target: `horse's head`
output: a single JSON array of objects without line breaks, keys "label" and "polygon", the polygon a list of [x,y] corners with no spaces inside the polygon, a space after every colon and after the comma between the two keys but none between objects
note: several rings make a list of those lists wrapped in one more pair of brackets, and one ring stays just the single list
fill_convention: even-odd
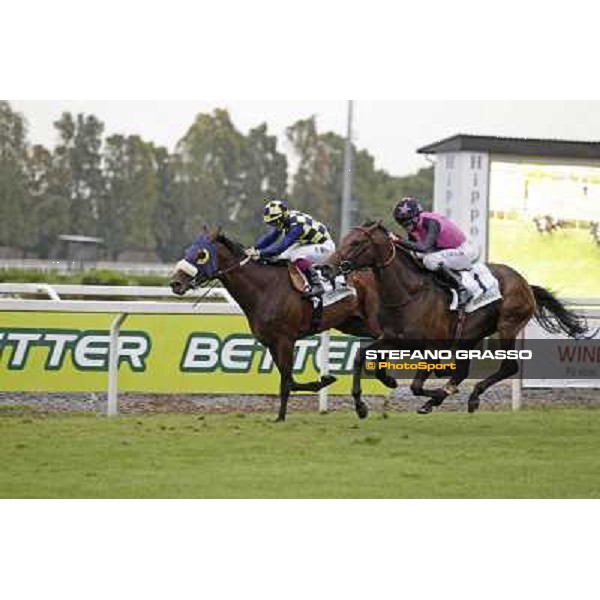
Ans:
[{"label": "horse's head", "polygon": [[381,268],[387,266],[393,259],[396,252],[388,231],[381,222],[370,221],[361,226],[353,227],[344,237],[341,241],[338,249],[328,262],[339,268],[344,272],[366,268]]},{"label": "horse's head", "polygon": [[215,241],[216,235],[210,232],[205,228],[196,240],[186,250],[182,259],[176,264],[174,273],[170,282],[170,286],[173,292],[178,295],[183,295],[189,290],[197,287],[203,283],[215,277],[218,272],[217,249]]}]

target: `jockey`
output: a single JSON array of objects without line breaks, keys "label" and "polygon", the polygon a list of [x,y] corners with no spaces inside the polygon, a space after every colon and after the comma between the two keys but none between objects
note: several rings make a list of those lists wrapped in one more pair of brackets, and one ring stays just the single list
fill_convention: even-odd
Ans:
[{"label": "jockey", "polygon": [[335,251],[335,245],[326,227],[309,215],[295,210],[290,210],[284,201],[275,200],[267,202],[264,209],[263,221],[271,226],[270,230],[257,241],[254,248],[247,249],[246,254],[254,260],[262,258],[277,258],[293,262],[305,275],[311,287],[310,291],[304,294],[308,297],[321,295],[324,291],[318,274],[312,265],[324,263]]},{"label": "jockey", "polygon": [[424,212],[418,201],[413,198],[404,198],[397,203],[394,212],[394,219],[409,233],[409,240],[402,240],[397,242],[405,247],[420,253],[424,253],[423,264],[428,270],[435,271],[440,270],[455,286],[457,290],[459,307],[463,307],[468,303],[472,296],[471,292],[463,285],[460,274],[455,271],[470,270],[477,258],[477,252],[457,225],[447,218],[439,214],[431,212]]}]

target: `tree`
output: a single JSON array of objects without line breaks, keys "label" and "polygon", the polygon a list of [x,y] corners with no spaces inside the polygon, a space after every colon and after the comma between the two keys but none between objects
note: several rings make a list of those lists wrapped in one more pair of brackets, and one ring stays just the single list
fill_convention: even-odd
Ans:
[{"label": "tree", "polygon": [[[288,163],[285,154],[279,150],[277,137],[270,134],[264,122],[244,134],[236,128],[226,110],[218,109],[209,114],[199,114],[172,153],[137,136],[111,135],[103,146],[103,123],[92,115],[65,113],[54,123],[60,139],[54,150],[28,145],[26,122],[7,102],[0,102],[0,245],[10,245],[43,257],[50,256],[61,233],[103,236],[110,257],[116,258],[125,250],[156,251],[164,262],[176,259],[204,225],[221,225],[244,243],[250,244],[263,228],[261,217],[264,200],[288,197]],[[295,171],[289,196],[293,207],[309,212],[329,226],[335,236],[339,228],[343,166],[344,138],[333,132],[318,132],[315,116],[293,123],[285,132],[294,154]],[[370,218],[383,219],[388,225],[392,224],[391,212],[396,199],[408,195],[419,197],[429,208],[433,194],[433,168],[428,168],[408,177],[394,177],[376,166],[371,153],[352,145],[354,176],[352,196],[355,223]]]},{"label": "tree", "polygon": [[433,168],[423,168],[416,174],[403,177],[395,177],[390,175],[384,170],[377,170],[372,167],[367,167],[365,162],[369,156],[369,163],[373,160],[366,152],[362,162],[359,157],[355,166],[355,193],[358,200],[358,215],[357,220],[361,222],[367,219],[375,219],[383,221],[387,226],[394,227],[393,209],[397,201],[403,197],[409,196],[418,198],[426,209],[430,209],[432,205],[433,193]]},{"label": "tree", "polygon": [[240,177],[243,183],[237,202],[230,216],[228,226],[234,235],[247,244],[251,244],[263,228],[262,219],[262,211],[266,200],[282,198],[286,196],[287,184],[287,157],[277,149],[277,138],[268,134],[267,125],[263,123],[257,127],[250,130],[249,134],[244,138]]},{"label": "tree", "polygon": [[403,177],[398,179],[398,186],[402,191],[402,196],[409,196],[417,198],[421,200],[423,205],[427,210],[431,210],[433,205],[434,177],[434,167],[421,168],[416,174]]},{"label": "tree", "polygon": [[66,111],[54,124],[59,134],[60,140],[54,151],[54,166],[59,193],[69,200],[69,233],[93,236],[97,234],[100,208],[104,193],[104,185],[101,150],[104,125],[95,116],[79,114],[76,118]]},{"label": "tree", "polygon": [[30,151],[27,162],[28,186],[30,202],[30,209],[28,213],[28,222],[30,233],[28,237],[37,256],[44,258],[48,258],[57,244],[58,236],[68,231],[69,215],[69,201],[62,192],[62,188],[55,169],[53,156],[47,149],[40,145],[36,145]]},{"label": "tree", "polygon": [[317,132],[316,120],[313,116],[307,119],[299,120],[286,130],[287,139],[291,144],[297,159],[297,169],[293,179],[292,195],[292,202],[298,209],[307,211],[319,220],[329,225],[335,233],[338,228],[340,207],[341,201],[341,174],[343,155],[343,139],[332,133],[323,135]]},{"label": "tree", "polygon": [[214,225],[227,223],[238,209],[238,203],[243,186],[243,182],[240,176],[244,142],[242,134],[235,128],[226,110],[216,109],[213,114],[199,114],[194,122],[176,148],[180,158],[177,165],[182,169],[180,174],[183,185],[183,207],[188,211],[185,229],[185,235],[197,234],[201,225],[208,224]]},{"label": "tree", "polygon": [[113,135],[106,140],[104,155],[104,172],[106,191],[103,201],[100,206],[100,217],[101,233],[110,256],[115,260],[123,250],[154,251],[156,244],[154,222],[156,210],[160,194],[160,183],[154,146],[137,136]]},{"label": "tree", "polygon": [[13,111],[9,103],[5,101],[0,101],[0,244],[24,249],[28,244],[26,227],[28,218],[27,211],[28,199],[26,165],[27,157],[27,131],[25,119],[21,114]]},{"label": "tree", "polygon": [[[343,167],[344,138],[334,132],[318,133],[315,117],[296,122],[286,130],[287,136],[297,157],[298,167],[293,180],[292,199],[294,206],[307,211],[328,225],[334,235],[339,231]],[[381,219],[388,225],[393,225],[392,211],[396,200],[403,196],[412,195],[422,199],[426,207],[430,207],[433,194],[433,168],[422,169],[415,175],[400,178],[392,176],[384,170],[376,168],[374,157],[366,150],[359,150],[352,144],[353,183],[352,192],[352,203],[354,207],[353,222],[358,223],[368,219]]]},{"label": "tree", "polygon": [[221,225],[245,243],[250,243],[258,233],[262,206],[266,198],[281,197],[285,194],[287,183],[287,161],[285,155],[278,151],[276,137],[269,135],[265,123],[253,129],[245,137],[233,124],[226,110],[218,109],[211,114],[199,114],[195,121],[177,147],[177,157],[170,162],[175,171],[177,207],[170,203],[174,219],[181,224],[181,234],[188,239],[197,233],[202,225]]},{"label": "tree", "polygon": [[184,235],[187,225],[186,186],[182,180],[183,167],[180,156],[175,154],[171,155],[164,147],[157,147],[155,151],[155,155],[159,185],[159,200],[157,204],[154,220],[154,228],[156,243],[156,250],[162,261],[171,261],[181,257],[184,248],[192,241]]}]

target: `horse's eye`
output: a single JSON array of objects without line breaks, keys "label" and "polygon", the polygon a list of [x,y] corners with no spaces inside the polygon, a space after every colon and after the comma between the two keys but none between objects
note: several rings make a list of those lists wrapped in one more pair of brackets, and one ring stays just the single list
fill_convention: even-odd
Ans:
[{"label": "horse's eye", "polygon": [[202,249],[198,254],[197,258],[196,260],[197,264],[203,265],[207,263],[208,262],[210,258],[210,254],[208,250],[206,249]]}]

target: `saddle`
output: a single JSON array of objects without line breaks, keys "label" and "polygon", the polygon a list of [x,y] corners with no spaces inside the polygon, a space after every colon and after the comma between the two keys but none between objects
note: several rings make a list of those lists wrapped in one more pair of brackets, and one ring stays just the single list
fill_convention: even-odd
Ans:
[{"label": "saddle", "polygon": [[294,264],[290,262],[288,265],[288,270],[289,278],[293,288],[297,291],[301,293],[305,292],[307,289],[309,284],[305,276],[299,268]]},{"label": "saddle", "polygon": [[[344,275],[337,275],[328,267],[324,265],[316,265],[315,269],[320,275],[321,282],[324,289],[323,297],[325,307],[333,303],[348,294],[353,288],[350,287]],[[293,288],[298,292],[302,293],[310,289],[310,285],[304,273],[293,263],[288,263],[288,275]]]},{"label": "saddle", "polygon": [[302,294],[310,289],[310,285],[304,273],[293,263],[286,260],[276,258],[274,259],[261,259],[258,264],[287,268],[290,282],[294,290]]},{"label": "saddle", "polygon": [[[462,284],[471,292],[472,297],[465,308],[465,313],[470,313],[501,298],[498,280],[484,263],[475,263],[470,270],[456,272],[461,276]],[[450,311],[456,311],[458,304],[458,296],[455,282],[448,279],[442,271],[430,271],[423,266],[420,253],[412,251],[410,253],[422,273],[429,278],[437,286],[442,289],[447,298]]]},{"label": "saddle", "polygon": [[[310,289],[310,285],[307,279],[301,270],[294,264],[290,262],[288,265],[288,273],[291,284],[294,289],[301,294]],[[308,299],[311,303],[312,308],[310,328],[307,334],[312,335],[318,331],[322,316],[323,310],[323,295]]]},{"label": "saddle", "polygon": [[[462,283],[471,292],[472,296],[465,308],[465,313],[470,313],[501,298],[499,283],[487,266],[481,263],[476,263],[471,270],[458,272],[462,279]],[[449,307],[451,311],[456,311],[458,304],[458,295],[455,284],[447,279],[441,271],[431,272],[424,269],[432,278],[433,282],[443,290],[447,298]]]}]

